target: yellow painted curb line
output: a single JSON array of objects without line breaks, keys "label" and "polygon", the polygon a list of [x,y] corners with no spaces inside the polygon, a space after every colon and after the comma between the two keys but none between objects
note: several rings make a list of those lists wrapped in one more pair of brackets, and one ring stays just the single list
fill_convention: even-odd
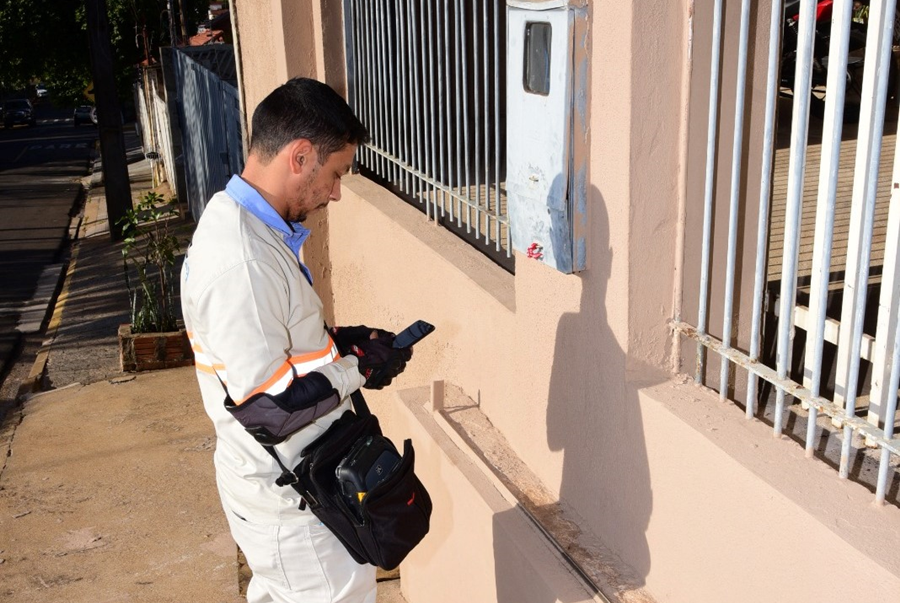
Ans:
[{"label": "yellow painted curb line", "polygon": [[55,304],[53,314],[47,328],[47,333],[50,337],[47,339],[53,339],[60,324],[65,305],[69,294],[69,290],[74,273],[78,255],[80,248],[80,243],[74,244],[74,246],[62,288]]},{"label": "yellow painted curb line", "polygon": [[71,255],[61,291],[56,300],[52,316],[47,328],[44,342],[39,351],[26,380],[20,385],[17,397],[40,391],[41,380],[49,359],[50,343],[55,337],[61,321],[75,269],[80,243],[76,242],[73,246],[72,255]]}]

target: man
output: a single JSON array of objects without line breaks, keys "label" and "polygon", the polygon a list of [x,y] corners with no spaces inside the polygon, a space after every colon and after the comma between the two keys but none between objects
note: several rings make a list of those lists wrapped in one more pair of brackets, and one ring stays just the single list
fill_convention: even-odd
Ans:
[{"label": "man", "polygon": [[367,141],[368,133],[341,97],[324,84],[308,79],[293,79],[267,96],[253,114],[250,153],[242,175],[233,177],[224,191],[213,196],[200,219],[182,270],[182,303],[185,322],[195,350],[197,376],[206,411],[214,423],[217,435],[215,461],[218,490],[233,535],[254,574],[247,592],[247,602],[375,603],[374,567],[357,565],[330,531],[304,506],[293,488],[274,485],[281,472],[273,458],[235,418],[265,403],[264,416],[275,412],[304,417],[302,428],[274,447],[285,466],[295,467],[303,450],[349,407],[348,396],[362,386],[381,388],[403,370],[410,354],[392,349],[393,334],[363,326],[326,331],[321,302],[311,286],[311,274],[299,259],[300,248],[310,232],[300,224],[312,213],[341,197],[341,177],[349,172],[357,146]]}]

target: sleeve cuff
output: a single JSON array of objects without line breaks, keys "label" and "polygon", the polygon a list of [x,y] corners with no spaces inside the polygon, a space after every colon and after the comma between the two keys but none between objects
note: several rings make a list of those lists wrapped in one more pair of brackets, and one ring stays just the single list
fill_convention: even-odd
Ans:
[{"label": "sleeve cuff", "polygon": [[315,370],[321,373],[329,380],[331,384],[337,391],[342,399],[346,398],[352,393],[360,388],[365,383],[365,379],[360,373],[358,369],[358,360],[355,356],[349,355],[319,368]]}]

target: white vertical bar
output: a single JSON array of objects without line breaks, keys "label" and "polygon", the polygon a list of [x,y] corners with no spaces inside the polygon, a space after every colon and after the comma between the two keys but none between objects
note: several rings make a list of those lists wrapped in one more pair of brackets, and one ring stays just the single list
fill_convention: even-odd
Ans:
[{"label": "white vertical bar", "polygon": [[[394,88],[396,81],[394,74],[394,62],[388,50],[388,45],[393,43],[393,39],[390,34],[390,24],[388,0],[383,0],[379,7],[380,14],[379,25],[381,35],[381,47],[382,75],[386,74],[386,79],[382,81],[384,92],[384,109],[386,128],[385,149],[392,158],[397,156],[396,141],[397,136],[396,115],[394,97]],[[392,186],[397,184],[397,166],[395,161],[387,160],[385,177]]]},{"label": "white vertical bar", "polygon": [[371,135],[370,163],[369,167],[373,173],[379,173],[378,167],[381,156],[374,152],[379,147],[381,134],[380,119],[376,95],[376,78],[374,66],[375,60],[376,41],[374,35],[374,24],[372,0],[365,0],[366,15],[363,21],[366,25],[366,38],[367,75],[368,95]]},{"label": "white vertical bar", "polygon": [[[900,386],[900,325],[895,325],[895,330],[892,353],[892,370],[886,398],[886,416],[890,418],[885,422],[884,433],[885,439],[893,438],[894,424],[897,409],[898,395],[898,386]],[[876,504],[882,505],[885,500],[888,472],[890,468],[890,450],[882,448],[878,475],[876,485]]]},{"label": "white vertical bar", "polygon": [[[452,99],[455,95],[458,99],[459,89],[453,90],[451,72],[451,66],[453,55],[453,45],[451,45],[450,30],[451,11],[450,4],[456,0],[444,0],[444,35],[445,79],[447,83],[447,90],[445,111],[446,115],[446,130],[447,142],[446,155],[447,159],[443,183],[451,190],[454,154],[452,149],[456,148],[453,139],[454,129],[451,126],[453,115]],[[450,223],[454,218],[454,200],[452,196],[448,199]]]},{"label": "white vertical bar", "polygon": [[873,372],[867,421],[876,425],[883,421],[893,422],[893,416],[886,417],[885,410],[887,400],[888,384],[891,376],[890,355],[892,348],[892,335],[896,332],[900,313],[900,145],[895,144],[895,150],[888,222],[885,243],[885,248],[880,297],[879,301],[874,354],[872,365]]},{"label": "white vertical bar", "polygon": [[484,157],[485,195],[484,218],[484,245],[490,244],[490,217],[491,195],[490,149],[491,145],[490,128],[490,73],[489,8],[489,2],[484,2],[483,37],[483,56],[484,62],[483,67],[484,103]]},{"label": "white vertical bar", "polygon": [[[826,96],[817,202],[809,309],[812,324],[807,329],[807,337],[805,351],[804,386],[810,389],[814,397],[820,394],[827,298],[829,289],[831,257],[835,216],[835,205],[841,147],[848,53],[852,14],[852,0],[837,0],[834,6],[829,53],[829,69],[826,84]],[[805,405],[809,410],[805,448],[808,458],[814,454],[817,409],[813,406]]]},{"label": "white vertical bar", "polygon": [[[368,110],[367,69],[367,53],[364,42],[364,20],[362,16],[363,7],[365,0],[356,0],[354,11],[354,29],[357,47],[357,63],[358,80],[357,91],[363,123],[369,131],[371,140],[372,130],[371,120]],[[368,167],[370,159],[370,147],[368,143],[360,153],[360,163]]]},{"label": "white vertical bar", "polygon": [[[864,321],[876,190],[882,138],[887,84],[889,74],[893,21],[895,10],[895,0],[874,0],[870,6],[857,151],[854,180],[843,304],[841,318],[841,330],[839,334],[837,375],[843,386],[845,416],[850,417],[855,414],[862,333]],[[848,477],[852,435],[851,427],[845,423],[839,470],[839,476],[844,479]],[[835,399],[837,404],[840,386],[836,386]]]},{"label": "white vertical bar", "polygon": [[[412,57],[412,72],[413,82],[412,87],[414,92],[412,101],[413,109],[413,123],[415,139],[413,152],[416,158],[415,165],[416,170],[420,175],[424,170],[422,131],[423,124],[422,113],[422,86],[419,75],[420,71],[419,48],[417,37],[413,35],[416,19],[415,9],[418,4],[417,0],[407,0],[409,11],[407,26],[408,40],[410,45]],[[421,176],[416,176],[413,183],[414,187],[413,196],[421,202],[424,198],[424,189]]]},{"label": "white vertical bar", "polygon": [[[365,35],[365,19],[363,15],[365,0],[358,0],[355,4],[354,25],[357,47],[357,65],[359,76],[357,91],[360,98],[359,103],[363,117],[363,122],[370,133],[370,141],[373,134],[373,127],[369,104],[368,81],[368,45],[364,39]],[[370,167],[371,161],[371,147],[368,143],[360,155],[361,161],[366,167]]]},{"label": "white vertical bar", "polygon": [[[370,31],[372,47],[370,54],[372,68],[371,73],[372,98],[374,111],[373,115],[377,128],[377,134],[375,138],[375,147],[381,151],[384,147],[384,129],[383,124],[384,108],[381,99],[381,88],[380,83],[384,80],[380,75],[378,56],[379,50],[378,21],[377,16],[377,0],[371,0],[369,5],[370,15]],[[378,176],[383,176],[384,168],[384,159],[382,153],[377,153],[375,157],[375,171]]]},{"label": "white vertical bar", "polygon": [[[760,352],[761,332],[762,302],[765,286],[767,258],[766,253],[769,230],[769,220],[774,140],[775,134],[775,115],[776,103],[779,95],[780,41],[783,13],[782,0],[773,0],[771,10],[768,63],[767,68],[767,85],[761,173],[754,293],[752,311],[751,340],[749,354],[751,361],[758,361]],[[746,415],[748,419],[753,418],[755,411],[758,377],[751,373],[748,377]]]},{"label": "white vertical bar", "polygon": [[493,40],[494,64],[494,154],[495,163],[494,167],[495,185],[495,215],[494,219],[495,229],[495,251],[501,251],[501,224],[500,220],[501,210],[500,181],[500,160],[501,156],[500,135],[500,38],[499,28],[500,12],[499,0],[494,0]]},{"label": "white vertical bar", "polygon": [[[377,79],[375,65],[375,55],[377,48],[375,11],[373,4],[376,0],[370,0],[367,5],[368,42],[370,46],[367,53],[369,64],[369,79],[372,125],[372,136],[373,146],[378,149],[382,147],[381,107],[379,105],[377,91]],[[381,175],[382,156],[373,150],[373,159],[370,167],[375,174]]]},{"label": "white vertical bar", "polygon": [[474,228],[476,241],[480,236],[480,217],[481,213],[480,202],[481,198],[480,191],[481,180],[479,175],[480,163],[480,146],[481,142],[480,119],[478,109],[481,105],[479,85],[480,62],[479,57],[479,41],[476,27],[479,22],[477,8],[479,2],[472,2],[472,18],[473,64],[474,68],[473,87],[475,93],[473,107],[473,114],[475,126],[474,137],[475,154],[474,161],[475,189],[475,203],[476,207],[474,212],[475,222]]},{"label": "white vertical bar", "polygon": [[[729,220],[728,245],[726,264],[726,278],[723,329],[723,344],[726,348],[731,347],[734,305],[734,289],[737,248],[737,235],[741,181],[741,167],[743,140],[743,130],[746,84],[746,76],[750,13],[750,0],[742,0],[739,41],[733,140]],[[723,356],[721,360],[720,383],[720,400],[724,402],[728,396],[728,382],[731,363]]]},{"label": "white vertical bar", "polygon": [[[462,157],[467,154],[467,145],[464,147],[461,133],[462,122],[465,118],[461,108],[461,103],[466,94],[462,78],[462,69],[461,48],[463,44],[462,33],[464,14],[460,6],[462,0],[454,0],[455,50],[455,66],[456,92],[455,96],[456,104],[456,190],[461,193],[463,183],[462,174]],[[456,204],[457,211],[456,215],[457,221],[457,226],[461,226],[462,212],[462,205],[458,198]]]},{"label": "white vertical bar", "polygon": [[[427,68],[427,87],[428,92],[425,98],[428,109],[425,116],[425,150],[426,166],[424,171],[428,177],[433,177],[434,173],[435,154],[434,143],[435,138],[434,127],[435,120],[434,111],[434,77],[431,20],[432,22],[432,9],[431,2],[425,2],[426,10],[422,12],[423,21],[422,26],[426,47],[423,57],[423,81],[426,77],[425,72]],[[432,219],[432,196],[435,187],[425,182],[426,191],[425,200],[427,217]]]},{"label": "white vertical bar", "polygon": [[[445,166],[445,142],[444,137],[446,116],[443,109],[445,99],[444,84],[445,79],[444,74],[446,63],[446,46],[441,49],[440,44],[446,18],[446,13],[440,6],[436,6],[436,18],[434,39],[437,58],[437,102],[436,106],[438,134],[437,138],[438,154],[438,164],[436,169],[430,176],[442,184],[446,183]],[[446,193],[442,187],[440,194],[441,218],[445,213]],[[437,216],[437,206],[434,212]]]},{"label": "white vertical bar", "polygon": [[[463,0],[459,0],[462,23],[461,27],[462,41],[462,77],[463,85],[461,89],[463,98],[463,124],[464,136],[465,190],[464,195],[467,201],[471,202],[471,148],[470,144],[469,125],[470,118],[468,96],[469,85],[468,68],[469,63],[468,56],[468,40],[466,22],[466,12],[463,4]],[[471,204],[466,203],[466,232],[470,234],[472,217]],[[473,9],[473,24],[474,22],[474,6]]]},{"label": "white vertical bar", "polygon": [[[710,255],[712,232],[712,212],[714,200],[713,189],[715,169],[715,155],[718,120],[718,111],[720,52],[722,36],[722,22],[723,0],[716,0],[714,4],[712,42],[710,70],[709,117],[708,121],[706,165],[704,193],[704,211],[701,258],[699,307],[697,328],[700,335],[707,334],[709,287]],[[695,382],[702,383],[705,370],[706,350],[704,345],[698,343],[697,364]]]},{"label": "white vertical bar", "polygon": [[[354,67],[352,75],[354,81],[351,86],[349,81],[352,74],[348,73],[348,96],[353,99],[353,108],[359,120],[368,128],[368,118],[365,112],[364,95],[362,91],[363,73],[363,57],[361,52],[358,13],[359,0],[347,0],[346,4],[347,8],[345,32],[348,45],[352,45]],[[361,147],[356,158],[358,163],[364,161],[365,147]]]},{"label": "white vertical bar", "polygon": [[[785,379],[789,370],[793,335],[793,310],[796,294],[797,264],[802,203],[803,184],[806,160],[813,51],[815,28],[815,0],[801,0],[798,27],[798,45],[794,88],[792,124],[785,231],[784,237],[776,365],[779,378]],[[780,386],[777,390],[775,415],[773,419],[775,436],[782,435],[785,393]]]},{"label": "white vertical bar", "polygon": [[397,47],[398,65],[398,92],[401,117],[399,121],[400,129],[400,157],[403,166],[402,173],[402,180],[398,185],[405,194],[410,194],[410,168],[411,162],[409,158],[409,126],[410,122],[408,110],[408,103],[409,65],[406,44],[406,38],[405,21],[403,13],[404,3],[399,1],[395,6],[395,27],[400,41]]}]

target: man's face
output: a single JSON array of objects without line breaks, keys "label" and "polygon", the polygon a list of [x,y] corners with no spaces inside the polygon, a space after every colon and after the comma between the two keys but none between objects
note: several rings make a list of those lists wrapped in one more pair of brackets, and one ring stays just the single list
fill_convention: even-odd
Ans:
[{"label": "man's face", "polygon": [[291,222],[302,222],[313,212],[326,206],[331,201],[338,201],[341,197],[341,177],[350,171],[357,145],[348,144],[344,148],[329,155],[324,164],[319,163],[318,154],[315,148],[304,157],[295,193],[289,203],[287,219]]}]

